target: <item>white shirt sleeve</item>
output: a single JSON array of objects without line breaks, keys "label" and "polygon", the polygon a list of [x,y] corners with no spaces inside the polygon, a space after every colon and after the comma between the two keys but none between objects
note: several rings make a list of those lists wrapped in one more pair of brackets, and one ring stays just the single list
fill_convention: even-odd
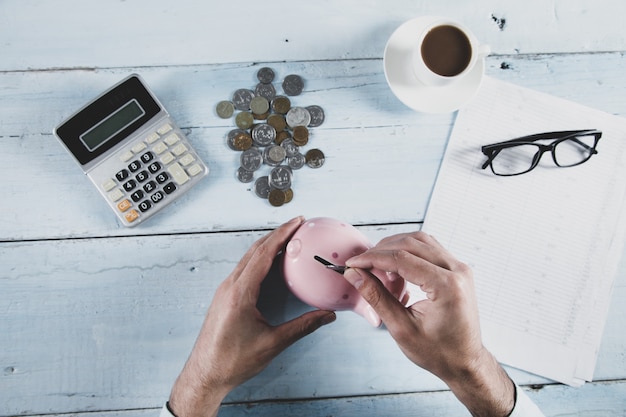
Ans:
[{"label": "white shirt sleeve", "polygon": [[514,408],[509,417],[545,417],[541,410],[537,406],[517,384],[515,384],[516,394],[516,400]]},{"label": "white shirt sleeve", "polygon": [[166,403],[162,408],[160,413],[159,417],[175,417],[170,411]]}]

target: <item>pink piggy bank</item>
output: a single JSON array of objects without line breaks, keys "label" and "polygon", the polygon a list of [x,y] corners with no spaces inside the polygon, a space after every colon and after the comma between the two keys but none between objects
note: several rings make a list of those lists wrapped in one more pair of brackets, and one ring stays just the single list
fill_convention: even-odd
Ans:
[{"label": "pink piggy bank", "polygon": [[[327,310],[351,310],[365,318],[372,325],[378,327],[381,323],[380,317],[351,284],[346,281],[340,273],[328,268],[316,260],[315,256],[321,257],[336,265],[345,265],[346,260],[365,251],[373,246],[361,232],[352,226],[338,220],[319,217],[305,221],[295,233],[286,246],[283,263],[283,274],[288,287],[302,301],[317,308]],[[378,277],[388,290],[401,301],[406,293],[406,283],[401,277],[378,270],[370,271]]]}]

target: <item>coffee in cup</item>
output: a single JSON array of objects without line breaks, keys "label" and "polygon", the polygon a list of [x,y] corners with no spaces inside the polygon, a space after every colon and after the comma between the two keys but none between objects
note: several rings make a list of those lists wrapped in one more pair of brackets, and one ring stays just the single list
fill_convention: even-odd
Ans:
[{"label": "coffee in cup", "polygon": [[413,52],[413,70],[417,78],[426,85],[441,86],[449,84],[461,78],[470,71],[479,59],[483,59],[490,51],[488,46],[479,44],[474,35],[458,23],[448,20],[438,20],[424,28],[418,39]]}]

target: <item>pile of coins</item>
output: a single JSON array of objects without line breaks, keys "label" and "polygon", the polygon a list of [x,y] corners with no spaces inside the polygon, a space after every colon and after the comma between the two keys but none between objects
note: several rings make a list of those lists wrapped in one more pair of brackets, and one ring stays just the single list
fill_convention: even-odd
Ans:
[{"label": "pile of coins", "polygon": [[[309,143],[309,128],[318,127],[323,123],[325,116],[323,109],[316,105],[304,107],[292,106],[289,96],[297,96],[302,93],[305,81],[298,75],[292,74],[285,77],[281,86],[286,95],[277,95],[273,83],[276,74],[271,68],[263,67],[257,73],[258,84],[254,90],[242,88],[235,91],[231,100],[220,101],[216,107],[218,116],[225,119],[231,118],[238,111],[235,117],[236,128],[228,132],[227,143],[232,150],[240,152],[240,165],[236,172],[237,179],[244,184],[254,182],[254,192],[259,198],[267,199],[272,206],[278,207],[290,202],[293,198],[292,180],[294,171],[306,166],[313,168],[321,168],[326,158],[320,149],[311,149],[302,155],[300,148]],[[255,180],[255,173],[265,165],[272,168],[268,175],[261,176]]]}]

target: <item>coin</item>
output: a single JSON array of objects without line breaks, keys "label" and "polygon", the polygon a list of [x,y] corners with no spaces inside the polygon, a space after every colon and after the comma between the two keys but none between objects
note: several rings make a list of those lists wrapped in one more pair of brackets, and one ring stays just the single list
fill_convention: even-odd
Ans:
[{"label": "coin", "polygon": [[290,168],[295,169],[299,169],[303,167],[306,161],[306,159],[304,155],[299,152],[296,153],[296,154],[287,158],[287,164]]},{"label": "coin", "polygon": [[268,100],[264,97],[260,96],[257,96],[253,98],[252,99],[249,106],[253,114],[260,115],[265,113],[268,112],[269,108],[269,104]]},{"label": "coin", "polygon": [[303,146],[307,144],[309,136],[309,132],[307,128],[303,126],[297,126],[293,128],[293,137],[294,143],[298,146]]},{"label": "coin", "polygon": [[255,194],[259,197],[265,199],[267,199],[269,195],[270,191],[269,179],[268,176],[262,176],[255,181],[254,188]]},{"label": "coin", "polygon": [[290,188],[284,191],[285,197],[284,205],[292,201],[294,195],[293,190],[294,189]]},{"label": "coin", "polygon": [[239,113],[238,113],[235,119],[236,123],[237,126],[241,129],[246,130],[253,126],[254,120],[254,119],[251,113],[249,112],[243,111]]},{"label": "coin", "polygon": [[305,157],[307,166],[314,168],[319,168],[323,165],[325,161],[325,157],[322,151],[318,149],[311,149],[306,153]]},{"label": "coin", "polygon": [[299,75],[291,74],[286,76],[283,82],[282,86],[285,93],[290,96],[296,96],[301,94],[304,86],[303,79]]},{"label": "coin", "polygon": [[280,190],[285,190],[291,187],[292,177],[291,170],[287,167],[282,165],[271,170],[269,177],[269,181],[270,187]]},{"label": "coin", "polygon": [[241,150],[235,145],[235,137],[240,134],[246,134],[246,132],[240,129],[233,129],[228,133],[227,138],[227,143],[230,149],[237,151]]},{"label": "coin", "polygon": [[278,166],[284,161],[286,156],[286,152],[284,148],[278,145],[271,145],[266,147],[263,153],[264,161],[267,164],[271,166]]},{"label": "coin", "polygon": [[240,158],[241,167],[248,171],[255,171],[260,168],[263,162],[263,154],[258,148],[252,147],[247,150],[241,153]]},{"label": "coin", "polygon": [[264,124],[259,124],[254,127],[252,131],[252,138],[257,145],[261,146],[266,146],[273,142],[276,137],[276,133],[275,129],[271,125],[263,123]]},{"label": "coin", "polygon": [[248,149],[252,146],[253,142],[253,141],[250,135],[245,132],[241,131],[243,132],[241,133],[236,134],[233,140],[234,145],[237,150],[244,151]]},{"label": "coin", "polygon": [[311,116],[309,112],[305,108],[301,107],[292,107],[287,113],[285,117],[288,126],[292,128],[299,126],[308,126],[311,121]]},{"label": "coin", "polygon": [[283,205],[284,205],[286,198],[285,192],[281,190],[276,189],[272,189],[268,195],[268,199],[271,205],[275,207],[279,207]]},{"label": "coin", "polygon": [[225,119],[229,118],[233,115],[234,111],[234,106],[232,102],[225,100],[219,102],[216,107],[216,111],[219,117]]},{"label": "coin", "polygon": [[247,170],[240,166],[237,170],[236,174],[239,181],[243,183],[248,183],[252,181],[254,176],[253,172]]},{"label": "coin", "polygon": [[273,85],[271,84],[270,84],[258,83],[255,89],[255,92],[256,96],[260,96],[265,98],[269,101],[273,100],[274,99],[276,95],[276,91]]},{"label": "coin", "polygon": [[291,107],[291,104],[290,99],[284,96],[276,96],[272,102],[272,108],[276,113],[283,114],[283,115],[287,113]]},{"label": "coin", "polygon": [[311,127],[317,127],[321,125],[324,121],[325,119],[325,115],[324,111],[320,106],[316,105],[310,105],[312,106],[307,106],[306,108],[309,112],[311,116],[311,120],[308,126]]},{"label": "coin", "polygon": [[237,89],[233,95],[232,101],[234,106],[237,110],[246,111],[250,109],[250,102],[254,96],[254,92],[248,89]]},{"label": "coin", "polygon": [[275,75],[274,71],[271,68],[267,67],[262,67],[257,73],[257,79],[262,83],[267,84],[271,83],[274,79]]},{"label": "coin", "polygon": [[273,126],[277,132],[277,133],[280,132],[284,131],[287,126],[285,119],[281,114],[271,114],[267,119],[267,123]]},{"label": "coin", "polygon": [[297,146],[294,142],[292,138],[287,138],[279,145],[284,148],[288,157],[291,157],[299,153],[299,150]]},{"label": "coin", "polygon": [[253,116],[254,120],[265,120],[269,117],[270,113],[268,110],[267,112],[266,112],[262,114],[257,114],[253,113]]}]

